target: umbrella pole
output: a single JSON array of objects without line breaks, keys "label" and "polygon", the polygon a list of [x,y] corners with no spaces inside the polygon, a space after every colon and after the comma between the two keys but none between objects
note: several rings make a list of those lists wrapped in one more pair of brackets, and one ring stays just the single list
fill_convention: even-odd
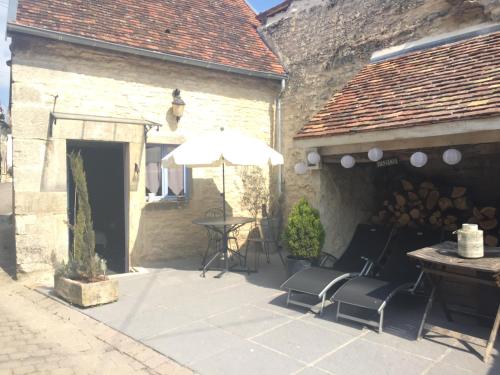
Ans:
[{"label": "umbrella pole", "polygon": [[[225,270],[227,271],[229,270],[228,251],[228,236],[227,229],[226,225],[224,225],[223,232],[223,248],[225,264]],[[223,218],[225,224],[227,218],[226,213],[225,191],[225,163],[223,159],[222,162],[222,166],[223,188],[222,196],[223,208]]]}]

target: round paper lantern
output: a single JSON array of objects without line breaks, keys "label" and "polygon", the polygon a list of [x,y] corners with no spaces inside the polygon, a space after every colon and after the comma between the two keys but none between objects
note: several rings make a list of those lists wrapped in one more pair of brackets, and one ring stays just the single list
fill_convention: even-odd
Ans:
[{"label": "round paper lantern", "polygon": [[296,174],[298,175],[302,175],[306,174],[308,169],[307,165],[303,162],[298,162],[300,163],[295,164],[294,169]]},{"label": "round paper lantern", "polygon": [[411,156],[410,161],[411,165],[415,167],[420,168],[426,165],[428,161],[428,157],[425,153],[421,152],[416,152]]},{"label": "round paper lantern", "polygon": [[376,162],[382,159],[383,157],[383,152],[380,148],[374,147],[376,148],[371,148],[368,152],[368,157],[370,161]]},{"label": "round paper lantern", "polygon": [[316,165],[320,163],[321,159],[321,157],[318,152],[314,151],[313,151],[309,153],[308,152],[307,159],[310,164]]},{"label": "round paper lantern", "polygon": [[356,163],[356,161],[354,157],[350,155],[346,155],[341,158],[341,164],[343,167],[348,169],[354,167]]},{"label": "round paper lantern", "polygon": [[462,154],[459,150],[455,149],[447,149],[443,154],[443,160],[446,164],[451,165],[455,165],[459,163],[462,159]]}]

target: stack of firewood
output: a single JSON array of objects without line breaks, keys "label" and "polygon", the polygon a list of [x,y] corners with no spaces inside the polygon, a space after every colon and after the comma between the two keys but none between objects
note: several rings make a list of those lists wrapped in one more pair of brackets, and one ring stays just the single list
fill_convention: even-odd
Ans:
[{"label": "stack of firewood", "polygon": [[372,219],[373,223],[383,225],[396,225],[397,227],[430,228],[452,232],[460,228],[462,223],[475,223],[485,232],[485,244],[489,246],[496,246],[499,242],[499,233],[497,211],[496,207],[476,207],[467,194],[467,189],[461,186],[447,187],[438,187],[433,182],[425,181],[418,184],[402,179],[400,183],[400,188],[392,193],[390,197],[383,202],[383,207]]}]

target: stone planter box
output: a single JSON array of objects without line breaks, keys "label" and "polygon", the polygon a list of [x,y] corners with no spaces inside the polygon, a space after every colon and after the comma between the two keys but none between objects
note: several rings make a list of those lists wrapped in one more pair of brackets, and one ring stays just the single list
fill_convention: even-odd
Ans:
[{"label": "stone planter box", "polygon": [[92,283],[85,283],[65,278],[60,277],[58,278],[54,278],[54,287],[56,294],[68,302],[83,307],[89,307],[113,302],[118,300],[118,281],[110,279],[108,280]]}]

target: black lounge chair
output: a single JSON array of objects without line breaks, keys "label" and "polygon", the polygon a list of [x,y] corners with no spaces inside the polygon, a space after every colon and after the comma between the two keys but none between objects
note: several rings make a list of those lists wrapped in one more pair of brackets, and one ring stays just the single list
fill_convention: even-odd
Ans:
[{"label": "black lounge chair", "polygon": [[[400,230],[395,237],[387,253],[387,258],[383,266],[373,267],[380,270],[373,276],[359,276],[348,281],[338,289],[330,300],[337,303],[337,319],[342,318],[377,327],[380,334],[383,330],[384,309],[393,296],[402,291],[414,293],[421,281],[423,274],[407,255],[408,252],[440,242],[441,232],[420,231],[411,229]],[[362,311],[376,311],[378,315],[378,322],[354,316],[350,312],[358,314]],[[350,305],[349,313],[341,311],[341,306]],[[353,311],[352,306],[357,307]]]},{"label": "black lounge chair", "polygon": [[[316,296],[321,303],[319,313],[322,314],[327,296],[331,295],[331,289],[339,286],[341,282],[369,271],[371,265],[379,259],[387,247],[391,239],[393,231],[389,228],[365,224],[359,224],[356,229],[352,239],[349,245],[342,256],[338,260],[330,254],[325,254],[320,267],[311,267],[298,272],[293,275],[281,285],[281,288],[288,291],[287,301],[287,305],[292,304],[312,309],[315,305],[309,304],[293,299],[294,294],[298,294]],[[328,268],[324,266],[328,260],[333,258],[334,262],[333,267]]]}]

